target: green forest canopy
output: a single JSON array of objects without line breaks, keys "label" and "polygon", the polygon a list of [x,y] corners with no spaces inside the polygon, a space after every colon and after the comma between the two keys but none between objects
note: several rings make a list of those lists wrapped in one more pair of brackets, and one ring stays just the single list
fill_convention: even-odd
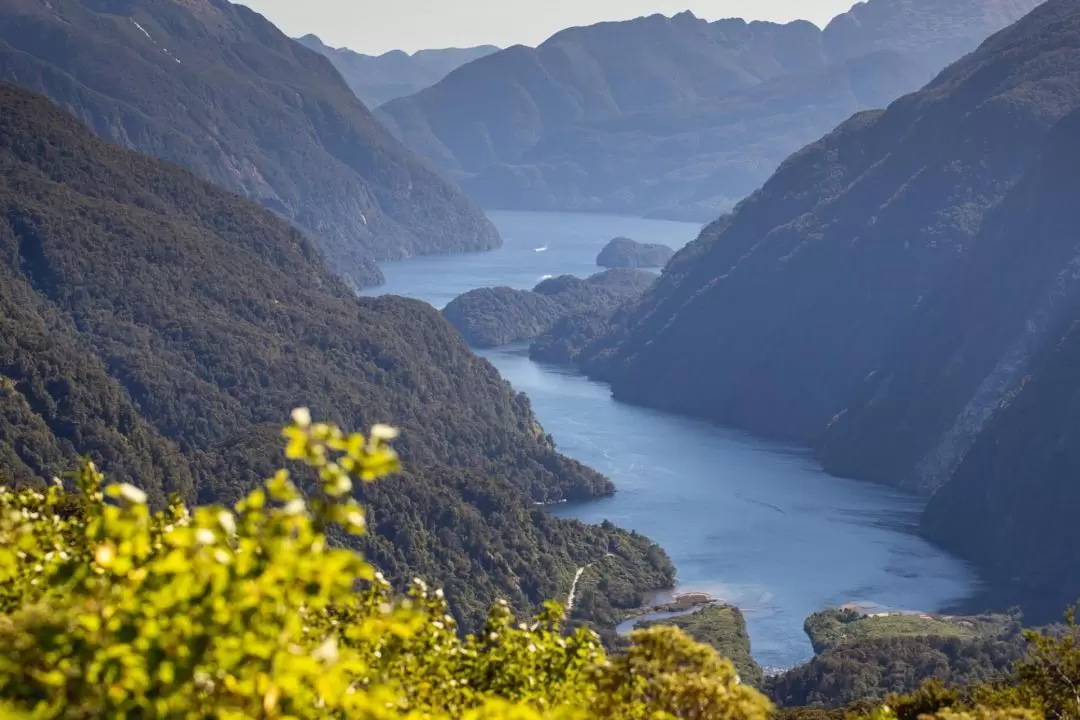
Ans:
[{"label": "green forest canopy", "polygon": [[[176,494],[164,511],[152,512],[145,492],[130,484],[107,484],[92,463],[85,462],[74,476],[78,494],[67,494],[58,483],[43,490],[0,488],[0,674],[0,709],[5,717],[438,718],[591,718],[767,720],[772,710],[766,698],[739,681],[731,663],[669,626],[634,632],[626,654],[606,658],[597,636],[583,627],[568,635],[561,630],[562,609],[554,602],[530,623],[515,624],[506,603],[496,603],[479,633],[460,636],[441,592],[415,579],[406,599],[396,595],[360,553],[330,544],[328,532],[365,533],[364,509],[352,498],[354,483],[369,483],[399,469],[398,456],[389,443],[398,431],[378,424],[367,434],[345,434],[333,425],[314,423],[303,408],[285,430],[286,454],[300,472],[279,471],[232,506],[206,505],[189,510]],[[936,713],[939,720],[1077,718],[1080,708],[1074,688],[1080,679],[1080,657],[1073,632],[1060,637],[1031,635],[1032,652],[1007,683],[949,691],[933,685],[909,697],[894,697],[870,713],[869,720],[911,720]]]}]

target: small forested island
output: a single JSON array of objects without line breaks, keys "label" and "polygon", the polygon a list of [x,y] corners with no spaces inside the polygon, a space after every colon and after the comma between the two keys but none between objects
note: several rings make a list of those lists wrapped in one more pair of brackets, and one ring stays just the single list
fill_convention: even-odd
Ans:
[{"label": "small forested island", "polygon": [[634,269],[619,269],[602,272],[585,279],[565,275],[543,280],[530,291],[501,287],[472,290],[454,299],[443,309],[443,315],[473,347],[487,348],[535,338],[543,334],[563,318],[570,316],[607,317],[619,305],[641,295],[657,278],[652,273]]},{"label": "small forested island", "polygon": [[662,268],[674,254],[674,250],[666,245],[641,243],[625,237],[616,237],[607,244],[597,257],[597,266],[611,268]]}]

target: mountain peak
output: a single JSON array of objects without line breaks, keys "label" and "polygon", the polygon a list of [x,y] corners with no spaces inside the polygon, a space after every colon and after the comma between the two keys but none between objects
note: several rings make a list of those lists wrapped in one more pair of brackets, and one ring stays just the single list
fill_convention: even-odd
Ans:
[{"label": "mountain peak", "polygon": [[916,49],[933,64],[941,66],[972,50],[990,34],[1015,21],[1041,4],[1045,0],[865,0],[854,5],[850,10],[835,17],[824,29],[827,50],[833,60],[840,60],[887,48],[905,51]]}]

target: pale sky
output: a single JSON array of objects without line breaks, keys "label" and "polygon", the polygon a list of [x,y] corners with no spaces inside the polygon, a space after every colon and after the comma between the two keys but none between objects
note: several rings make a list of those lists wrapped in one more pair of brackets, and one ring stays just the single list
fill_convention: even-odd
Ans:
[{"label": "pale sky", "polygon": [[711,20],[732,17],[778,21],[803,18],[822,26],[834,16],[849,9],[854,0],[238,0],[264,15],[286,33],[296,37],[312,32],[333,47],[345,46],[362,53],[377,54],[395,48],[411,52],[421,48],[458,47],[491,44],[503,47],[515,44],[536,45],[562,28],[610,20],[619,20],[657,13],[670,15],[689,9],[696,15]]}]

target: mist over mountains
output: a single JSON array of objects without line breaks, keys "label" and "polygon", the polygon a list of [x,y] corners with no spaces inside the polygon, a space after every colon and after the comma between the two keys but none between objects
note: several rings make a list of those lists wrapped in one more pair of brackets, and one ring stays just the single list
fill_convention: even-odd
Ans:
[{"label": "mist over mountains", "polygon": [[369,107],[376,107],[396,98],[411,95],[436,83],[458,67],[481,57],[497,52],[499,48],[489,45],[465,48],[424,49],[411,54],[396,50],[375,56],[355,52],[346,48],[332,48],[315,35],[309,34],[297,39],[299,43],[329,58],[359,99]]},{"label": "mist over mountains", "polygon": [[1039,0],[902,0],[871,0],[834,19],[823,31],[804,20],[783,25],[734,19],[707,22],[687,12],[668,18],[660,15],[564,30],[534,49],[516,46],[469,63],[430,88],[380,107],[379,116],[407,145],[455,179],[486,208],[595,211],[709,221],[757,188],[787,156],[858,111],[880,107],[928,82],[943,66],[975,48],[981,41],[1039,4]]}]

